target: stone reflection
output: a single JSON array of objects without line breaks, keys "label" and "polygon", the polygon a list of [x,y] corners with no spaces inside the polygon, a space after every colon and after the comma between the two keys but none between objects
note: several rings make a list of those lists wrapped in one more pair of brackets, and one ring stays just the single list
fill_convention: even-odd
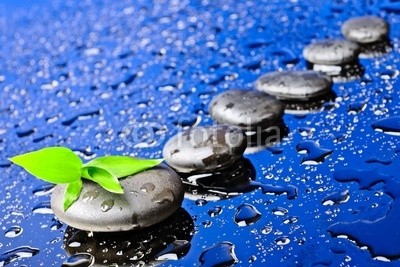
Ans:
[{"label": "stone reflection", "polygon": [[109,233],[91,232],[76,229],[71,227],[67,227],[64,238],[64,248],[69,255],[74,255],[78,253],[89,253],[95,257],[95,266],[108,266],[112,265],[121,266],[127,266],[151,264],[152,266],[161,264],[168,260],[176,260],[186,255],[190,249],[191,245],[190,243],[194,229],[194,223],[189,213],[181,207],[180,209],[167,219],[156,225],[137,231],[113,232]]}]

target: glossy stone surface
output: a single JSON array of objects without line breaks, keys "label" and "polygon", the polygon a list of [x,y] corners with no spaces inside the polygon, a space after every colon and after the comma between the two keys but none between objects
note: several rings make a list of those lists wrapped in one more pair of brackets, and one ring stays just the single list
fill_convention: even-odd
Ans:
[{"label": "glossy stone surface", "polygon": [[120,195],[109,192],[102,188],[96,183],[90,181],[84,180],[84,185],[79,198],[65,213],[63,210],[63,196],[66,185],[57,185],[52,193],[51,204],[52,209],[57,217],[62,221],[69,225],[78,229],[89,231],[108,232],[125,231],[143,228],[153,225],[162,221],[167,218],[179,208],[183,199],[184,189],[179,176],[170,168],[163,165],[154,168],[123,179],[120,181],[125,193]]},{"label": "glossy stone surface", "polygon": [[309,99],[321,96],[331,92],[332,86],[332,81],[330,77],[322,73],[313,71],[283,71],[281,72],[277,71],[268,73],[260,77],[255,83],[255,87],[259,90],[283,100],[288,100],[305,101]]},{"label": "glossy stone surface", "polygon": [[375,16],[364,16],[360,17],[351,18],[344,22],[341,28],[341,32],[348,40],[362,44],[369,44],[386,40],[388,38],[389,30],[389,26],[387,22],[383,19],[379,17]]},{"label": "glossy stone surface", "polygon": [[209,127],[196,127],[179,133],[171,138],[164,147],[163,152],[163,156],[169,165],[178,171],[186,173],[191,172],[203,172],[227,167],[242,156],[247,146],[247,142],[246,137],[240,128],[232,126],[211,126]]},{"label": "glossy stone surface", "polygon": [[303,51],[303,55],[305,59],[309,62],[314,64],[329,65],[340,65],[357,61],[360,50],[359,46],[355,43],[349,41],[343,40],[322,40],[315,43],[310,44],[305,47]]},{"label": "glossy stone surface", "polygon": [[212,118],[219,123],[224,124],[235,125],[247,130],[250,129],[254,129],[258,127],[267,128],[274,125],[281,120],[284,112],[284,104],[278,100],[273,96],[257,91],[239,90],[229,90],[221,93],[213,98],[209,106],[209,112]]}]

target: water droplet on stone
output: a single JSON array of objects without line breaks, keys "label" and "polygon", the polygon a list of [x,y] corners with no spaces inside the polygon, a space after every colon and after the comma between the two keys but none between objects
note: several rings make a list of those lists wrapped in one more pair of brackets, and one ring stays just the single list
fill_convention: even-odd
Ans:
[{"label": "water droplet on stone", "polygon": [[99,192],[98,191],[94,191],[90,190],[92,191],[88,191],[83,194],[82,200],[86,202],[91,201],[95,199],[99,196]]},{"label": "water droplet on stone", "polygon": [[152,201],[158,203],[158,204],[162,204],[166,202],[170,202],[171,203],[173,202],[175,198],[173,193],[172,190],[164,188],[161,192],[156,194]]},{"label": "water droplet on stone", "polygon": [[103,201],[101,205],[101,211],[106,212],[113,208],[114,204],[114,200],[113,199],[109,199],[104,201]]},{"label": "water droplet on stone", "polygon": [[150,192],[154,191],[155,187],[156,186],[152,183],[148,182],[148,183],[143,184],[141,188],[139,189],[143,192]]}]

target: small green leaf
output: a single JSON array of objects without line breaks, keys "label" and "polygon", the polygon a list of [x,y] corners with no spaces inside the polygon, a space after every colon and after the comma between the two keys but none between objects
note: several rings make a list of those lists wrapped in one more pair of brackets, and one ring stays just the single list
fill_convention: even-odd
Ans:
[{"label": "small green leaf", "polygon": [[102,157],[96,158],[89,162],[83,165],[88,168],[89,166],[102,168],[113,174],[116,178],[120,178],[140,172],[158,165],[164,160],[162,159],[140,159],[132,157],[126,156],[106,156]]},{"label": "small green leaf", "polygon": [[97,183],[105,189],[113,193],[119,194],[123,194],[124,192],[117,178],[111,173],[109,171],[99,167],[90,166],[86,166],[81,169],[81,173],[84,178],[91,180]]},{"label": "small green leaf", "polygon": [[69,183],[64,194],[64,199],[63,206],[65,212],[79,197],[80,193],[82,189],[83,184],[81,179],[80,179],[73,182]]},{"label": "small green leaf", "polygon": [[76,181],[81,178],[80,169],[82,166],[82,162],[80,158],[69,149],[64,147],[49,147],[43,149],[16,156],[9,159],[12,162],[22,167],[28,172],[40,179],[53,183],[70,183]]}]

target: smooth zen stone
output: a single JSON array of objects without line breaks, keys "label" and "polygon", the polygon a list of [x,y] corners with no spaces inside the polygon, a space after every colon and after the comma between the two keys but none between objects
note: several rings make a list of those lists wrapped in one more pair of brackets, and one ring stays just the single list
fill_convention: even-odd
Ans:
[{"label": "smooth zen stone", "polygon": [[377,42],[385,41],[388,37],[389,30],[389,26],[386,21],[379,17],[373,16],[364,16],[360,17],[352,18],[344,22],[341,28],[341,32],[348,40],[362,44],[369,44]]},{"label": "smooth zen stone", "polygon": [[96,183],[86,180],[83,183],[83,188],[79,198],[67,211],[63,212],[63,198],[66,185],[57,185],[54,189],[51,200],[51,206],[56,216],[65,223],[75,228],[88,231],[108,232],[125,231],[143,228],[153,225],[162,221],[167,218],[179,208],[183,199],[184,192],[184,188],[180,178],[172,169],[164,165],[161,165],[154,168],[120,180],[120,182],[124,189],[124,194],[115,194],[107,191]]},{"label": "smooth zen stone", "polygon": [[257,91],[235,90],[230,90],[222,93],[213,98],[209,106],[209,112],[213,119],[222,124],[234,125],[246,130],[250,130],[260,128],[266,129],[267,128],[276,125],[277,122],[281,122],[284,111],[284,104],[278,100],[273,96]]},{"label": "smooth zen stone", "polygon": [[310,71],[286,71],[278,72],[274,72],[268,73],[260,77],[255,83],[255,87],[259,90],[276,97],[281,100],[307,101],[307,100],[325,95],[331,92],[333,82],[330,77],[320,72]]},{"label": "smooth zen stone", "polygon": [[203,172],[228,167],[235,161],[242,156],[247,146],[247,142],[246,137],[240,128],[232,126],[213,126],[211,127],[196,127],[179,133],[171,138],[165,145],[163,151],[163,156],[168,164],[173,168],[179,172],[185,173],[194,172]]},{"label": "smooth zen stone", "polygon": [[309,62],[314,64],[327,65],[341,65],[350,63],[357,62],[360,51],[360,47],[355,43],[349,41],[341,40],[324,40],[309,45],[304,48],[303,53],[304,58]]}]

